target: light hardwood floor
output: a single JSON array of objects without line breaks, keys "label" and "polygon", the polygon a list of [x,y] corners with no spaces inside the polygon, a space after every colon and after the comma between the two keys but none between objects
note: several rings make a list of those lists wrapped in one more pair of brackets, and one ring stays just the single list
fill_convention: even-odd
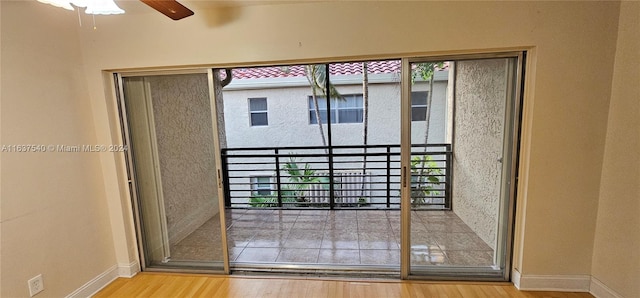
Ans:
[{"label": "light hardwood floor", "polygon": [[415,281],[377,280],[330,280],[295,278],[197,275],[157,273],[140,273],[131,279],[119,278],[98,293],[93,297],[276,297],[363,297],[367,298],[378,297],[382,298],[393,297],[531,297],[540,298],[544,297],[573,298],[594,297],[587,293],[547,292],[527,292],[519,291],[509,284],[505,283],[480,283],[476,284],[468,283],[442,283]]}]

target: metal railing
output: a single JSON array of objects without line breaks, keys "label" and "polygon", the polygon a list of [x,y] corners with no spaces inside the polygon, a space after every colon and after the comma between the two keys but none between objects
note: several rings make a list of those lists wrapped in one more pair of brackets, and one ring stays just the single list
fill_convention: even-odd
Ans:
[{"label": "metal railing", "polygon": [[[371,145],[365,146],[231,148],[222,149],[222,162],[225,204],[227,208],[353,208],[396,209],[400,208],[400,145]],[[451,169],[452,153],[450,144],[412,145],[411,180],[411,193],[412,209],[451,210]]]}]

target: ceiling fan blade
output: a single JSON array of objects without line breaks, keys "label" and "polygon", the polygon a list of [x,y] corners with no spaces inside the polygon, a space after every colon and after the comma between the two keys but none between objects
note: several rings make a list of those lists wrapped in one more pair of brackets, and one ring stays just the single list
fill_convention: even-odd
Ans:
[{"label": "ceiling fan blade", "polygon": [[139,0],[144,3],[165,15],[174,20],[179,20],[186,17],[190,16],[195,13],[183,5],[174,0]]}]

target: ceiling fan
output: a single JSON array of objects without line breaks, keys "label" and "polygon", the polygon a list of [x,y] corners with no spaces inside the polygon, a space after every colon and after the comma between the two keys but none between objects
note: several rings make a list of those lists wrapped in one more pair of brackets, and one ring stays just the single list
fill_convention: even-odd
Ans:
[{"label": "ceiling fan", "polygon": [[[121,14],[125,12],[112,0],[37,0],[37,1],[70,10],[75,10],[74,6],[86,8],[85,13],[90,14],[99,14],[103,15],[116,14]],[[142,2],[172,19],[177,20],[193,15],[195,13],[188,8],[174,0],[139,0]]]},{"label": "ceiling fan", "polygon": [[170,18],[174,20],[179,20],[186,17],[190,16],[194,14],[194,12],[188,8],[174,0],[139,0],[142,2]]}]

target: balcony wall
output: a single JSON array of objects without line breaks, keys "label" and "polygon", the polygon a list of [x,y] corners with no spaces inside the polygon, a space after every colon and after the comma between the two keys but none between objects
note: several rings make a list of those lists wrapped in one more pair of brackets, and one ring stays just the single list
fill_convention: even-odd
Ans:
[{"label": "balcony wall", "polygon": [[177,243],[218,213],[218,200],[217,187],[212,176],[216,178],[212,129],[207,76],[202,73],[176,76],[158,76],[149,78],[156,132],[161,180],[169,238],[171,244]]},{"label": "balcony wall", "polygon": [[456,63],[454,140],[453,177],[452,195],[454,212],[494,250],[496,247],[497,223],[502,175],[502,164],[498,160],[502,158],[503,139],[506,92],[506,59],[486,60],[462,61]]}]

